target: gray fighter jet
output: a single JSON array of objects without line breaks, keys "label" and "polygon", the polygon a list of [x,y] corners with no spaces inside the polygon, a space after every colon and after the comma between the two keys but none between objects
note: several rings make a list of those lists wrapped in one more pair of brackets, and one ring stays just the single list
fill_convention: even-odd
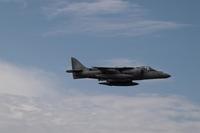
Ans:
[{"label": "gray fighter jet", "polygon": [[157,79],[162,79],[171,77],[170,75],[161,71],[158,71],[148,66],[134,67],[96,67],[88,68],[86,67],[75,58],[72,57],[71,60],[72,66],[72,70],[68,70],[65,72],[70,73],[72,73],[74,79],[79,79],[86,78],[97,79],[99,80],[99,84],[111,86],[134,86],[139,84],[137,83],[132,81],[138,80]]}]

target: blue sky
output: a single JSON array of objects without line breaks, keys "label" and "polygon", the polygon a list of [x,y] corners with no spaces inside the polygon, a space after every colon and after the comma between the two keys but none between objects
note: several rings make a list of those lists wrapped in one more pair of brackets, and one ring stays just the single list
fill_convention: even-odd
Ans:
[{"label": "blue sky", "polygon": [[[84,86],[83,90],[87,92],[110,93],[134,94],[138,92],[147,92],[183,95],[196,102],[200,102],[199,95],[199,73],[198,69],[200,65],[199,59],[200,55],[199,50],[199,23],[200,19],[197,14],[199,10],[198,6],[200,2],[183,0],[179,1],[146,1],[142,0],[130,1],[105,2],[91,1],[78,2],[68,1],[41,1],[21,0],[11,1],[4,0],[0,4],[1,8],[0,17],[1,15],[0,28],[0,57],[3,60],[21,65],[37,67],[57,74],[64,79],[77,88]],[[106,60],[126,59],[144,65],[148,65],[165,71],[171,73],[172,77],[168,82],[159,82],[154,84],[144,83],[140,86],[128,89],[124,88],[113,88],[96,85],[96,82],[90,81],[73,81],[70,76],[64,73],[67,65],[69,67],[69,60],[71,56],[75,56],[87,65],[104,65]],[[106,9],[100,9],[102,5]],[[107,30],[108,26],[113,27]],[[91,6],[97,6],[94,8]]]},{"label": "blue sky", "polygon": [[[200,1],[194,0],[147,0],[47,0],[0,0],[0,81],[0,103],[2,119],[0,129],[4,132],[12,132],[13,125],[19,133],[30,128],[32,132],[51,132],[56,131],[63,132],[70,131],[75,133],[82,131],[91,132],[101,131],[104,129],[108,132],[113,130],[120,131],[126,129],[127,133],[134,131],[143,132],[147,131],[152,133],[163,132],[167,132],[166,128],[170,129],[170,133],[176,132],[185,133],[188,131],[193,132],[199,131],[200,111],[199,82],[200,54],[199,49],[200,17],[198,17]],[[129,87],[111,87],[99,85],[96,80],[73,80],[71,75],[65,73],[65,69],[70,69],[70,59],[71,55],[77,58],[87,66],[114,66],[118,65],[122,66],[147,65],[157,69],[162,70],[172,75],[171,79],[148,81],[141,81],[139,86]],[[45,98],[37,100],[30,98],[32,97],[53,95],[55,92],[59,96],[54,99]],[[11,99],[4,93],[14,95],[26,96],[21,99],[15,96]],[[50,128],[43,130],[38,121]],[[118,122],[108,125],[116,120],[120,122],[126,120],[124,125]],[[26,122],[28,121],[33,127],[27,127]],[[75,123],[68,128],[68,123]],[[145,123],[152,120],[153,115],[153,123]],[[76,124],[80,130],[76,130]],[[93,126],[87,130],[89,125]],[[79,96],[70,96],[75,94]],[[180,124],[179,121],[185,121]],[[72,119],[68,119],[71,115]],[[150,125],[146,127],[142,125]]]}]

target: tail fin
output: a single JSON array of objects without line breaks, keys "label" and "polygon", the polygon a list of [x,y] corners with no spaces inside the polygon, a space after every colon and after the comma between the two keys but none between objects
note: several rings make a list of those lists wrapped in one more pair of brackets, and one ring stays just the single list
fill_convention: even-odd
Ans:
[{"label": "tail fin", "polygon": [[82,70],[87,69],[81,62],[76,59],[77,58],[72,57],[71,60],[72,66],[72,70]]},{"label": "tail fin", "polygon": [[72,66],[72,70],[68,70],[67,72],[69,73],[73,73],[73,78],[76,79],[82,78],[84,77],[80,74],[85,70],[87,70],[87,69],[81,62],[76,59],[77,58],[72,57],[71,60]]}]

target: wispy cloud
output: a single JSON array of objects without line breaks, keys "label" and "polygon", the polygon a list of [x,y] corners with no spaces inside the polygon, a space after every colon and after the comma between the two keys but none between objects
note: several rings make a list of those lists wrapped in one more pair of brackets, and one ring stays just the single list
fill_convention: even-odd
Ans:
[{"label": "wispy cloud", "polygon": [[108,36],[108,35],[113,36],[120,36],[118,35],[127,36],[137,36],[155,32],[165,30],[174,29],[183,26],[183,24],[175,23],[177,22],[169,21],[155,20],[148,17],[148,12],[145,8],[140,5],[133,2],[121,0],[107,0],[81,1],[64,1],[60,0],[52,3],[48,6],[44,7],[45,12],[49,17],[57,20],[61,18],[66,24],[62,25],[58,28],[55,29],[51,32],[49,32],[45,35],[50,35],[68,33],[68,34],[79,33],[83,33],[103,35]]},{"label": "wispy cloud", "polygon": [[[117,0],[101,0],[87,1],[87,0],[83,2],[84,1],[79,1],[73,2],[75,1],[64,1],[60,0],[62,1],[56,1],[53,5],[52,7],[46,9],[50,9],[49,15],[69,15],[75,16],[73,15],[81,16],[85,16],[103,14],[109,14],[122,13],[120,12],[126,11],[129,6],[129,4],[127,1]],[[133,4],[132,7],[136,9],[133,11],[139,11],[139,5]]]},{"label": "wispy cloud", "polygon": [[33,99],[25,97],[19,97],[7,95],[0,95],[0,131],[6,133],[14,132],[17,133],[24,133],[28,131],[30,133],[42,133],[46,132],[51,133],[57,132],[62,133],[70,132],[71,133],[90,133],[99,132],[108,133],[112,132],[119,133],[123,132],[128,133],[136,132],[139,133],[179,133],[186,133],[190,132],[197,133],[200,129],[200,106],[191,103],[185,99],[180,97],[174,96],[146,95],[137,95],[134,97],[130,97],[106,95],[92,96],[82,95],[62,97],[53,102],[38,100],[40,99]]},{"label": "wispy cloud", "polygon": [[37,96],[51,95],[51,92],[56,93],[60,93],[60,87],[58,82],[51,73],[36,69],[19,66],[1,60],[0,65],[0,82],[1,80],[0,89],[0,132],[7,133],[13,132],[18,133],[45,133],[43,132],[53,133],[57,132],[62,133],[70,132],[71,133],[90,133],[99,132],[108,133],[112,132],[119,133],[123,132],[128,133],[136,132],[143,133],[176,133],[185,133],[192,132],[197,133],[200,129],[200,106],[194,104],[182,97],[174,95],[165,96],[156,94],[137,94],[133,97],[108,94],[104,94],[88,95],[77,90],[77,92],[72,95],[68,93],[55,98],[44,98],[42,99]]},{"label": "wispy cloud", "polygon": [[68,9],[73,12],[73,13],[77,13],[83,15],[91,15],[95,14],[114,13],[123,11],[127,6],[126,3],[125,3],[121,1],[115,0],[116,1],[110,0],[103,0],[99,1],[93,2],[88,3],[90,2],[86,2],[74,3],[70,5],[70,6],[66,8],[67,10],[65,12],[69,10]]},{"label": "wispy cloud", "polygon": [[26,96],[35,97],[39,96],[52,95],[57,95],[55,94],[59,91],[55,91],[55,87],[58,88],[59,84],[55,84],[59,82],[54,82],[57,80],[58,80],[55,75],[49,72],[46,72],[43,70],[38,69],[34,68],[26,68],[22,66],[18,66],[14,64],[10,63],[0,60],[0,82],[1,80],[0,87],[0,94],[10,94]]}]

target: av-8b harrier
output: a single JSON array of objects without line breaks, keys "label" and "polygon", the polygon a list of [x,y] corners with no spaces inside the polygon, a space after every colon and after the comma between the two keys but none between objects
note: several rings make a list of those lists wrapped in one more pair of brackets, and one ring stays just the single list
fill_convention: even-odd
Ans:
[{"label": "av-8b harrier", "polygon": [[132,81],[138,80],[157,79],[162,79],[171,77],[170,75],[161,71],[158,71],[148,66],[134,67],[96,67],[88,68],[86,67],[75,58],[72,57],[71,60],[72,66],[72,70],[68,70],[65,72],[71,73],[73,74],[73,78],[76,79],[89,78],[93,79],[97,79],[101,82],[98,83],[101,84],[111,86],[134,86],[139,84],[137,83]]}]

